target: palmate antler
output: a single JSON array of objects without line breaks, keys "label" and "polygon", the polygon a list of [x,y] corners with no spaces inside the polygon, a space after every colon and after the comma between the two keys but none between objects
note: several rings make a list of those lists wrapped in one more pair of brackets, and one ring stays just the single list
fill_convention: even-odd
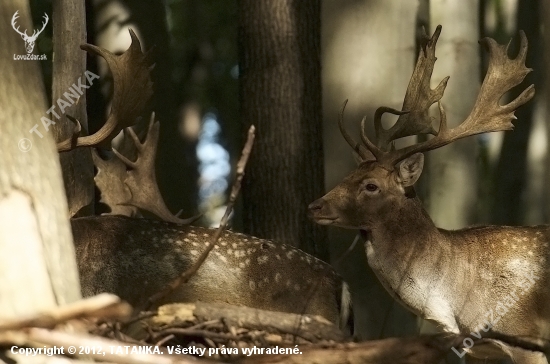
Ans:
[{"label": "palmate antler", "polygon": [[198,218],[181,219],[171,213],[164,202],[157,184],[155,173],[155,162],[159,133],[159,122],[155,122],[154,112],[148,127],[146,138],[142,143],[132,128],[137,122],[153,92],[150,71],[152,67],[148,58],[149,53],[143,54],[139,40],[134,32],[129,29],[132,42],[128,50],[120,55],[116,55],[102,48],[86,43],[80,47],[88,52],[104,57],[113,76],[114,91],[110,115],[104,125],[94,135],[78,137],[82,127],[78,121],[71,137],[57,144],[58,152],[64,152],[79,147],[94,147],[111,150],[111,141],[123,130],[132,141],[138,158],[133,162],[113,148],[116,158],[104,161],[95,150],[92,155],[98,171],[95,181],[101,193],[101,201],[111,209],[111,213],[135,216],[138,210],[147,211],[166,221],[184,224],[194,222]]},{"label": "palmate antler", "polygon": [[120,55],[116,55],[102,48],[89,44],[80,45],[83,50],[100,56],[106,60],[113,77],[114,90],[110,115],[104,125],[93,135],[79,137],[81,126],[77,123],[72,137],[57,143],[58,152],[65,152],[80,147],[99,147],[110,150],[112,139],[118,135],[122,129],[134,125],[151,97],[153,92],[150,71],[152,67],[148,58],[149,55],[142,52],[139,40],[134,32],[130,29],[130,34],[132,41],[129,49]]},{"label": "palmate antler", "polygon": [[[365,160],[372,159],[370,152],[379,163],[392,167],[401,161],[416,153],[429,151],[451,143],[459,139],[478,134],[513,129],[511,121],[515,119],[514,111],[530,100],[535,94],[534,85],[530,85],[515,100],[500,106],[499,101],[505,93],[522,82],[525,77],[532,69],[525,67],[525,61],[528,45],[524,32],[520,31],[521,44],[518,56],[511,60],[507,54],[509,45],[500,45],[490,38],[484,38],[480,42],[489,52],[489,63],[487,72],[474,106],[467,118],[455,128],[447,129],[445,110],[440,102],[449,77],[444,78],[433,91],[429,85],[435,62],[435,47],[441,31],[441,26],[438,26],[430,39],[424,32],[422,43],[422,49],[408,87],[403,105],[403,111],[382,107],[376,111],[374,120],[376,135],[376,144],[370,141],[365,132],[365,117],[361,124],[362,131],[361,135],[362,145],[355,142],[343,128],[342,121],[345,103],[340,114],[339,123],[343,135],[350,146]],[[397,139],[418,134],[431,134],[435,136],[427,141],[397,150],[389,150],[392,142]],[[438,101],[440,117],[440,125],[437,133],[432,127],[432,118],[428,114],[430,106]],[[386,111],[400,116],[396,123],[389,129],[382,129],[381,118]]]},{"label": "palmate antler", "polygon": [[133,162],[114,148],[112,150],[115,155],[126,167],[126,175],[123,181],[130,193],[130,197],[128,201],[122,203],[122,205],[133,206],[145,211],[147,211],[166,221],[183,224],[188,224],[197,220],[200,216],[187,219],[181,219],[171,213],[165,204],[157,184],[155,172],[155,163],[159,134],[160,123],[154,119],[156,114],[152,113],[150,119],[145,139],[142,143],[139,138],[131,127],[125,128],[124,131],[132,140],[137,152],[137,158]]}]

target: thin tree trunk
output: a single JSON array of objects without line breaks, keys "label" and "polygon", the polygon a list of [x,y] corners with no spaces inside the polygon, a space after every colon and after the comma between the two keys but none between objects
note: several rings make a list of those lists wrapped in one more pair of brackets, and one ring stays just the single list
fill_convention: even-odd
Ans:
[{"label": "thin tree trunk", "polygon": [[[541,41],[544,51],[543,55],[544,67],[542,70],[544,77],[543,101],[545,106],[546,128],[547,144],[550,139],[550,60],[550,32],[544,32],[544,37]],[[544,201],[544,219],[546,222],[550,221],[550,159],[548,151],[546,157],[544,183],[545,188],[543,197]],[[541,22],[544,29],[550,29],[550,2],[543,0],[541,8]]]},{"label": "thin tree trunk", "polygon": [[[338,130],[337,116],[343,101],[349,99],[345,116],[345,121],[348,131],[359,141],[359,124],[363,115],[367,115],[370,135],[374,135],[372,118],[377,107],[384,105],[400,109],[402,105],[408,83],[412,73],[416,57],[415,46],[415,28],[418,3],[414,1],[324,0],[323,5],[323,99],[325,128],[326,172],[327,187],[332,187],[356,166],[350,149]],[[416,317],[406,310],[388,294],[367,264],[364,247],[360,242],[351,253],[343,253],[354,239],[355,232],[331,229],[329,235],[335,267],[350,285],[354,304],[355,324],[355,334],[364,339],[374,339],[382,337],[413,335],[417,333]],[[384,122],[396,121],[390,116],[385,116]]]},{"label": "thin tree trunk", "polygon": [[240,92],[243,122],[246,129],[251,124],[257,125],[257,140],[249,164],[243,188],[243,222],[245,232],[264,238],[270,238],[299,247],[324,259],[328,258],[325,242],[325,231],[307,218],[307,205],[323,194],[324,184],[321,111],[320,45],[320,0],[287,0],[273,1],[239,0],[239,53],[241,79]]},{"label": "thin tree trunk", "polygon": [[[432,78],[434,86],[446,76],[451,76],[442,101],[445,108],[449,127],[454,127],[464,120],[472,108],[479,90],[480,83],[479,68],[479,35],[478,0],[470,0],[451,2],[443,0],[430,0],[430,26],[432,30],[439,24],[444,25],[437,47],[436,55],[438,59]],[[474,222],[478,187],[476,160],[477,156],[477,138],[467,138],[428,154],[427,173],[422,179],[428,184],[428,197],[426,203],[431,217],[440,228],[461,228]]]},{"label": "thin tree trunk", "polygon": [[[80,49],[80,45],[86,43],[86,23],[85,4],[84,0],[71,1],[59,0],[53,0],[53,42],[54,48],[52,94],[52,108],[47,117],[54,121],[53,133],[56,141],[64,140],[72,135],[74,128],[74,123],[68,119],[67,115],[79,120],[84,132],[88,132],[88,126],[86,110],[86,88],[82,89],[83,94],[70,106],[60,112],[57,100],[67,101],[65,94],[72,93],[71,86],[77,84],[78,78],[83,78],[86,70],[86,52]],[[94,183],[93,179],[94,171],[90,148],[80,148],[69,152],[61,153],[59,158],[61,163],[66,194],[69,206],[69,212],[71,216],[80,216],[93,215]]]},{"label": "thin tree trunk", "polygon": [[80,291],[66,199],[63,190],[61,170],[52,134],[42,129],[43,138],[29,131],[35,126],[42,128],[41,117],[46,116],[46,100],[38,61],[13,60],[14,54],[26,54],[23,41],[10,25],[13,14],[19,10],[18,25],[23,29],[33,29],[28,1],[18,0],[0,3],[0,31],[3,35],[0,50],[0,146],[0,278],[0,316],[5,317],[34,313],[56,305],[74,301],[80,298]]}]

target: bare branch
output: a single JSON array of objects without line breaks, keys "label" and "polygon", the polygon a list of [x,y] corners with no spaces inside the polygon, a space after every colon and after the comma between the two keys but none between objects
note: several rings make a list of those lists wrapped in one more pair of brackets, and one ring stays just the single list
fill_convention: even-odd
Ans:
[{"label": "bare branch", "polygon": [[181,285],[187,283],[189,279],[193,276],[204,262],[216,244],[226,227],[235,202],[241,187],[241,182],[244,176],[244,171],[253,146],[255,135],[255,128],[253,124],[249,129],[247,139],[240,158],[237,164],[236,172],[236,176],[230,195],[226,210],[223,216],[219,227],[212,237],[212,241],[206,245],[209,245],[202,253],[194,264],[177,278],[159,292],[148,299],[146,305],[146,309],[148,309],[160,300],[172,292]]},{"label": "bare branch", "polygon": [[132,310],[131,306],[126,303],[121,301],[117,296],[106,293],[91,297],[73,303],[55,308],[32,316],[9,320],[0,321],[0,331],[15,330],[30,327],[51,327],[68,320],[86,317],[122,319],[129,316]]}]

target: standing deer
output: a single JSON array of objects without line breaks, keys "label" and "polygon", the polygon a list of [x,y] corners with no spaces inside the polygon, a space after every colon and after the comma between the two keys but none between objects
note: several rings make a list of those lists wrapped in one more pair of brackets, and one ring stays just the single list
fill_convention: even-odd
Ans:
[{"label": "standing deer", "polygon": [[[471,335],[473,340],[464,342],[470,355],[480,359],[496,359],[509,356],[517,363],[548,363],[541,353],[526,351],[492,339],[488,345],[472,345],[475,338],[490,330],[514,336],[550,339],[550,271],[548,267],[550,234],[550,226],[521,227],[499,226],[480,226],[451,231],[436,227],[417,197],[413,186],[420,176],[423,166],[423,152],[439,148],[461,138],[483,133],[512,129],[515,110],[533,97],[535,92],[532,84],[515,99],[502,106],[499,101],[506,92],[518,85],[531,70],[525,67],[527,40],[522,31],[519,55],[513,60],[507,56],[508,47],[497,44],[493,39],[487,38],[481,41],[489,53],[488,70],[471,113],[458,127],[447,128],[445,111],[440,101],[448,80],[444,78],[434,90],[429,87],[435,60],[435,46],[441,30],[439,25],[431,38],[424,34],[421,51],[404,99],[403,112],[382,106],[375,113],[376,144],[365,134],[365,118],[362,122],[361,143],[356,143],[343,127],[344,103],[339,119],[339,127],[345,139],[362,160],[358,167],[332,190],[309,206],[311,216],[317,223],[361,230],[364,239],[368,263],[390,294],[417,315],[434,322],[447,332]],[[396,150],[392,145],[395,139],[420,134],[435,135],[424,142]],[[440,124],[438,133],[433,129],[428,110],[436,101],[439,107]],[[387,112],[401,116],[389,130],[381,127],[381,116]]]}]

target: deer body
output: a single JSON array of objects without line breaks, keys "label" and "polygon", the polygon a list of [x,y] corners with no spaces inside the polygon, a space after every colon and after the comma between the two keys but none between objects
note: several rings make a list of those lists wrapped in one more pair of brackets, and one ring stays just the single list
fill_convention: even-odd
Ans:
[{"label": "deer body", "polygon": [[[550,253],[545,242],[549,235],[549,228],[507,228],[489,227],[485,228],[472,228],[456,231],[432,230],[430,236],[412,237],[408,234],[399,239],[373,233],[366,243],[366,252],[369,264],[389,291],[394,293],[406,306],[418,315],[435,322],[449,332],[460,333],[492,329],[503,333],[534,337],[550,337],[550,306],[543,304],[550,302],[550,292],[546,289],[550,284],[550,277],[545,265]],[[517,255],[512,255],[502,249],[505,245],[516,246]],[[542,232],[540,238],[535,235],[532,240],[524,241],[526,233]],[[534,321],[525,321],[524,317],[531,317]],[[401,243],[403,247],[394,246]]]},{"label": "deer body", "polygon": [[[201,267],[188,283],[181,286],[161,303],[176,302],[220,302],[276,311],[320,315],[335,323],[339,322],[341,296],[348,300],[346,287],[340,278],[328,264],[293,247],[232,232],[226,231]],[[153,220],[139,219],[111,215],[107,216],[71,219],[83,296],[89,296],[103,292],[115,293],[132,305],[140,305],[191,266],[207,247],[215,230]]]},{"label": "deer body", "polygon": [[[390,294],[419,316],[434,322],[448,332],[466,334],[478,339],[490,330],[514,336],[550,340],[550,226],[527,227],[481,226],[452,231],[437,228],[417,198],[413,187],[423,171],[424,152],[435,149],[462,138],[486,132],[511,129],[515,109],[530,100],[534,94],[533,85],[529,86],[515,99],[503,106],[499,102],[503,94],[520,83],[530,70],[524,65],[528,42],[522,32],[520,52],[514,60],[507,56],[507,46],[501,46],[491,39],[483,40],[490,54],[488,70],[477,100],[470,114],[461,124],[451,130],[447,125],[445,111],[441,102],[448,78],[443,79],[435,89],[430,89],[430,80],[435,61],[435,48],[441,29],[439,25],[432,37],[424,36],[416,67],[407,90],[402,111],[381,107],[376,112],[374,118],[377,139],[373,142],[367,137],[363,118],[360,144],[356,143],[343,127],[343,106],[339,121],[339,127],[345,139],[362,160],[358,167],[332,190],[309,206],[311,216],[317,223],[361,230],[369,265]],[[517,363],[548,364],[543,355],[516,348],[497,340],[490,340],[490,345],[470,345],[468,352],[477,358],[494,359],[509,356]],[[420,143],[396,150],[391,145],[395,139],[420,134],[433,134],[432,138]],[[436,101],[439,107],[440,117],[439,131],[435,132],[428,110]],[[381,118],[386,111],[401,116],[389,130],[382,127]]]},{"label": "deer body", "polygon": [[[544,288],[550,286],[550,273],[547,268],[547,260],[550,256],[550,226],[528,227],[501,227],[493,226],[468,228],[455,231],[436,229],[417,199],[413,197],[412,201],[405,201],[400,216],[393,221],[389,219],[370,230],[365,246],[369,264],[390,291],[395,293],[407,306],[421,316],[439,323],[448,331],[458,333],[478,330],[488,322],[498,331],[536,337],[548,337],[550,333],[549,322],[542,324],[545,317],[550,317],[550,291]],[[502,319],[495,322],[500,314],[499,302],[511,306]],[[524,321],[524,317],[534,318],[537,325]]]}]

